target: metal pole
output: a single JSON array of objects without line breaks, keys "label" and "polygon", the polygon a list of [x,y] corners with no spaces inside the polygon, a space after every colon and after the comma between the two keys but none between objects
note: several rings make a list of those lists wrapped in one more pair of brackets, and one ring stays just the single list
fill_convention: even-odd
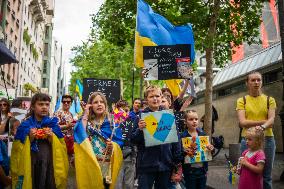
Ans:
[{"label": "metal pole", "polygon": [[[282,61],[282,104],[284,101],[284,4],[283,0],[278,0],[278,11],[279,19],[280,33],[281,43]],[[283,152],[284,150],[284,105],[283,103],[281,111],[280,110],[279,114],[281,120],[282,128],[282,134]],[[280,177],[280,180],[284,181],[284,171],[283,171]]]},{"label": "metal pole", "polygon": [[142,74],[142,69],[141,71],[140,84],[140,99],[144,99],[143,94],[143,79],[144,81]]},{"label": "metal pole", "polygon": [[132,72],[133,70],[132,79],[132,103],[133,105],[134,97],[134,92],[135,82],[134,78],[135,80],[135,67],[133,66]]}]

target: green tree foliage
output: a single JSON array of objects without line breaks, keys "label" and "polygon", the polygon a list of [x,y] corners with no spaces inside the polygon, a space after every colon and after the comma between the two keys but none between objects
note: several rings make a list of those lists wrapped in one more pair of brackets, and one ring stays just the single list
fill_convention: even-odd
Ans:
[{"label": "green tree foliage", "polygon": [[[232,45],[236,46],[244,42],[250,44],[258,42],[259,28],[261,16],[261,11],[264,0],[250,1],[252,0],[190,0],[146,0],[156,12],[164,16],[174,24],[179,25],[190,23],[192,24],[196,43],[195,48],[200,51],[205,53],[207,63],[206,70],[205,113],[205,131],[211,134],[212,100],[212,84],[213,74],[212,67],[214,63],[222,67],[227,61],[231,59],[232,51],[231,49]],[[96,39],[104,39],[111,42],[116,45],[121,46],[128,44],[134,45],[135,20],[136,14],[136,1],[122,0],[106,0],[98,13],[92,17],[93,24],[92,37]]]},{"label": "green tree foliage", "polygon": [[[83,78],[89,78],[112,79],[121,79],[123,82],[123,98],[127,99],[130,102],[132,95],[132,88],[133,66],[133,48],[129,45],[117,46],[105,40],[97,41],[98,42],[85,43],[81,46],[73,48],[73,52],[75,53],[75,57],[71,61],[73,65],[78,69],[71,73],[72,78],[71,79],[70,91],[75,91],[75,87],[76,79],[78,79],[82,82]],[[139,91],[139,82],[138,82],[140,78],[138,69],[136,69],[135,74],[135,81],[136,79],[134,90],[135,97],[138,97]]]},{"label": "green tree foliage", "polygon": [[[191,0],[187,1],[181,0],[146,0],[147,3],[158,13],[165,17],[175,25],[183,25],[191,22],[193,28],[195,41],[196,41],[195,48],[204,53],[206,48],[214,46],[214,60],[217,65],[222,66],[232,57],[231,44],[239,45],[244,41],[250,44],[258,42],[259,27],[261,20],[261,9],[263,5],[263,0],[254,1],[248,0],[235,0],[233,4],[229,1],[218,1],[218,7],[216,29],[216,34],[213,40],[208,39],[210,20],[213,14],[214,4],[214,0]],[[97,14],[92,17],[94,31],[92,36],[94,37],[107,40],[117,45],[124,45],[128,43],[134,45],[134,35],[136,23],[136,1],[122,0],[106,0]],[[233,26],[236,30],[232,30]]]}]

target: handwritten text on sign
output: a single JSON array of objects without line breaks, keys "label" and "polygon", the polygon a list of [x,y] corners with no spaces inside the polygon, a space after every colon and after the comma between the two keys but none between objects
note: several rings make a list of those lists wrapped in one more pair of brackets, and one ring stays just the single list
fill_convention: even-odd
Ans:
[{"label": "handwritten text on sign", "polygon": [[143,113],[142,112],[141,117],[146,123],[146,128],[144,129],[143,130],[145,142],[145,146],[152,146],[169,143],[178,142],[177,131],[175,121],[175,117],[172,111],[170,110],[166,110],[162,111],[152,112],[147,113]]},{"label": "handwritten text on sign", "polygon": [[[144,78],[147,80],[159,80],[174,79],[183,78],[183,75],[179,74],[178,69],[177,59],[185,58],[189,59],[190,55],[190,50],[191,46],[189,45],[183,44],[185,45],[171,45],[149,46],[145,46],[143,47],[144,69]],[[190,64],[189,62],[188,65]]]},{"label": "handwritten text on sign", "polygon": [[83,81],[83,88],[84,86],[83,95],[83,99],[86,103],[88,99],[94,92],[102,92],[106,97],[109,104],[114,103],[116,103],[120,98],[120,82],[119,80],[111,79],[100,79],[88,78],[84,78]]}]

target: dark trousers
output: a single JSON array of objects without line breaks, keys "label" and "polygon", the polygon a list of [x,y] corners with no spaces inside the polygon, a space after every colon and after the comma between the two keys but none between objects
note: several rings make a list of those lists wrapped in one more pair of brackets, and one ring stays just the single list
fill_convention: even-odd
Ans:
[{"label": "dark trousers", "polygon": [[153,186],[153,184],[155,189],[168,189],[170,186],[171,176],[171,172],[169,171],[166,171],[162,172],[157,172],[143,173],[139,173],[138,178],[138,189],[152,189]]},{"label": "dark trousers", "polygon": [[206,189],[206,183],[207,179],[206,172],[204,169],[205,168],[190,168],[190,171],[186,173],[184,173],[184,177],[186,189]]}]

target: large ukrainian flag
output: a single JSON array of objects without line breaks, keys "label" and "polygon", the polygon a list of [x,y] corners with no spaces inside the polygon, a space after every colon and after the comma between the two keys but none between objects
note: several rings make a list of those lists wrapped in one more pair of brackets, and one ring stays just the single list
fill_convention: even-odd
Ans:
[{"label": "large ukrainian flag", "polygon": [[[150,6],[142,0],[137,0],[137,18],[136,22],[135,43],[135,62],[137,67],[144,67],[143,56],[143,46],[173,45],[180,44],[188,44],[194,46],[194,40],[192,28],[190,24],[185,25],[181,26],[175,26],[169,22],[166,18],[154,12]],[[166,83],[173,93],[174,96],[177,96],[179,92],[179,87],[177,88],[178,81],[174,80],[167,80]],[[190,59],[193,64],[195,56],[194,48],[191,48],[191,55]]]},{"label": "large ukrainian flag", "polygon": [[[97,189],[105,189],[104,185],[103,178],[100,166],[98,162],[92,146],[81,120],[76,123],[74,130],[74,140],[75,160],[76,176],[77,188],[80,189],[92,188]],[[110,189],[114,189],[117,178],[120,168],[122,161],[122,153],[120,148],[117,143],[113,142],[113,153],[111,159],[112,172],[111,173],[112,179],[112,183],[109,187]]]}]

